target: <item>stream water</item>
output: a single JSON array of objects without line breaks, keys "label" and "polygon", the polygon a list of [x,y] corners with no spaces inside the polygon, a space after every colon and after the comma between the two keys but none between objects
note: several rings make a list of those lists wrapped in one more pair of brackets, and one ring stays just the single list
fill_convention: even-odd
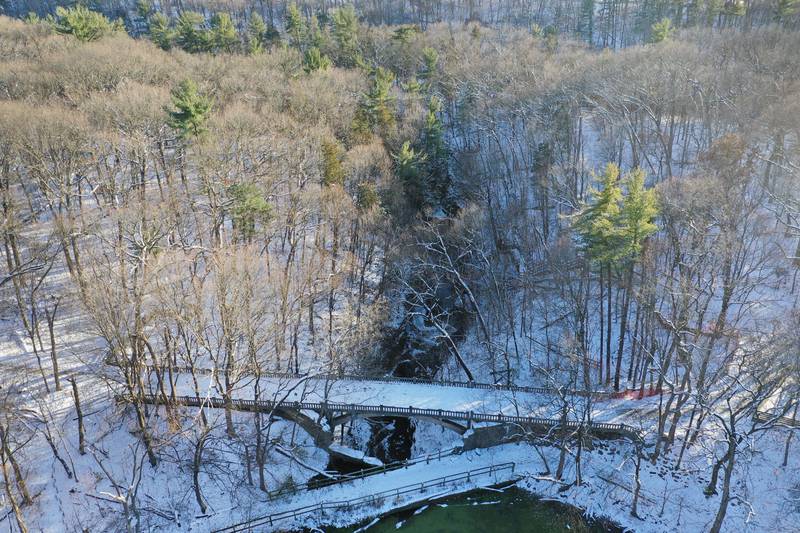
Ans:
[{"label": "stream water", "polygon": [[362,531],[366,533],[386,533],[398,531],[406,531],[416,533],[521,533],[621,533],[621,529],[611,524],[585,518],[579,509],[556,502],[541,500],[518,488],[512,487],[500,492],[482,490],[446,498],[421,507],[387,515],[375,522],[369,522],[343,529],[325,529],[325,531],[340,533]]}]

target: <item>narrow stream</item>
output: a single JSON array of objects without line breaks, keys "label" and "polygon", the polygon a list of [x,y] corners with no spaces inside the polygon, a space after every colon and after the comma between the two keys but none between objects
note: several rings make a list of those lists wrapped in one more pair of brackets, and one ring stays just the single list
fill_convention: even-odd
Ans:
[{"label": "narrow stream", "polygon": [[[408,378],[434,379],[449,355],[449,350],[443,340],[433,341],[428,330],[429,324],[420,324],[417,320],[410,318],[416,315],[409,308],[407,318],[401,326],[391,334],[386,336],[383,343],[383,352],[387,354],[386,369],[392,376]],[[366,450],[368,454],[385,462],[403,461],[410,458],[414,444],[416,424],[413,419],[401,417],[385,417],[372,419],[371,435]],[[467,324],[467,313],[458,302],[452,287],[442,286],[437,291],[435,305],[451,314],[455,328],[451,335],[457,340],[463,337]]]}]

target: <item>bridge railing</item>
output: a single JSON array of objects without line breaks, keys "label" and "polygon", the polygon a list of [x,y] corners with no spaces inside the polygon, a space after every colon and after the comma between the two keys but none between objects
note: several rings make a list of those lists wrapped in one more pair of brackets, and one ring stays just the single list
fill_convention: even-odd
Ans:
[{"label": "bridge railing", "polygon": [[[635,440],[639,438],[640,433],[636,428],[624,424],[595,422],[587,423],[547,418],[485,413],[481,413],[393,406],[350,404],[330,402],[310,402],[232,399],[229,404],[237,410],[270,412],[276,409],[309,410],[317,412],[354,414],[378,416],[429,417],[447,420],[460,420],[469,422],[486,422],[528,424],[550,428],[561,427],[569,429],[587,428],[596,431],[612,431]],[[226,407],[226,400],[218,397],[177,396],[172,401],[186,406],[220,408]],[[138,396],[146,403],[163,403],[163,398],[159,395],[145,394]]]},{"label": "bridge railing", "polygon": [[425,481],[387,490],[361,497],[343,501],[328,502],[301,507],[266,515],[216,530],[212,533],[231,533],[251,530],[258,527],[272,527],[284,520],[300,518],[310,514],[319,513],[321,519],[329,512],[339,512],[361,506],[370,505],[377,508],[391,498],[397,500],[406,495],[424,493],[432,489],[442,488],[458,482],[470,483],[475,477],[494,476],[494,483],[498,482],[497,474],[503,472],[513,475],[516,463],[508,462],[439,477]]},{"label": "bridge railing", "polygon": [[[318,374],[304,374],[260,371],[258,375],[263,378],[276,379],[295,379],[310,378],[321,381],[377,382],[382,383],[402,383],[443,387],[450,387],[497,391],[531,393],[536,394],[554,394],[559,390],[551,387],[524,386],[442,380],[434,380],[418,378],[390,377],[368,377],[349,374],[334,374],[330,373]],[[217,373],[223,377],[226,371],[200,367],[177,366],[158,368],[146,364],[143,368],[148,372],[163,371],[171,371],[175,373],[210,375]],[[569,390],[570,394],[592,397],[598,399],[606,399],[613,398],[617,393],[602,391]],[[241,375],[256,375],[251,369],[243,368]]]},{"label": "bridge railing", "polygon": [[290,487],[282,488],[271,491],[267,493],[267,500],[273,500],[301,492],[313,490],[347,482],[354,481],[375,475],[385,473],[423,463],[428,463],[460,453],[461,448],[457,447],[439,451],[435,453],[417,457],[404,461],[397,461],[361,470],[353,474],[348,474],[334,478],[294,485]]},{"label": "bridge railing", "polygon": [[767,411],[757,410],[753,416],[753,420],[758,423],[773,422],[777,423],[779,425],[789,427],[800,427],[800,421],[786,416],[777,416],[774,414]]}]

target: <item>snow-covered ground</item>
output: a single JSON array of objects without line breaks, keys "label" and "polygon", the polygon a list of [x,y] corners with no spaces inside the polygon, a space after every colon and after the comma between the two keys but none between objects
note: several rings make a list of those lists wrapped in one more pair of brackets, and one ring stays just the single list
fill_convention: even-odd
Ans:
[{"label": "snow-covered ground", "polygon": [[[245,443],[252,442],[252,413],[237,413],[233,416],[240,438],[226,437],[222,410],[206,410],[211,429],[198,478],[208,509],[202,514],[196,502],[191,467],[194,448],[201,426],[195,409],[181,409],[179,421],[150,409],[150,422],[158,434],[160,462],[155,468],[148,465],[131,410],[115,403],[108,379],[118,371],[103,364],[104,349],[77,305],[66,302],[56,326],[62,372],[77,378],[85,417],[88,448],[86,455],[79,454],[76,413],[70,390],[45,392],[30,346],[11,309],[3,310],[0,338],[0,384],[3,395],[11,388],[20,399],[18,411],[34,438],[21,443],[18,453],[34,502],[23,510],[30,531],[124,531],[123,503],[133,507],[143,530],[205,532],[253,517],[305,506],[350,499],[491,465],[513,462],[522,486],[540,495],[582,507],[591,515],[607,517],[638,532],[704,531],[713,519],[720,497],[702,495],[710,470],[710,451],[718,444],[713,433],[687,449],[680,471],[672,471],[680,441],[654,465],[644,462],[641,472],[642,491],[637,518],[630,516],[634,478],[633,445],[618,440],[581,451],[582,484],[558,491],[565,486],[552,478],[559,452],[558,448],[511,444],[446,458],[354,482],[298,494],[284,500],[270,501],[247,476]],[[725,532],[797,531],[800,471],[794,446],[787,467],[780,467],[787,430],[775,428],[748,443],[750,453],[739,461],[734,477],[734,496],[725,523]],[[310,380],[295,389],[297,399],[427,408],[496,413],[553,416],[559,412],[553,396],[400,383]],[[270,490],[306,481],[326,468],[328,458],[297,425],[279,420],[271,426],[269,438],[292,452],[267,454],[266,483]],[[592,420],[625,423],[652,433],[658,398],[594,402]],[[459,445],[461,436],[431,423],[417,422],[412,454],[416,456]],[[433,490],[399,501],[389,501],[329,517],[310,515],[300,523],[280,523],[281,527],[358,521],[414,499],[430,498]],[[366,423],[357,422],[344,445],[363,449],[369,433]],[[298,383],[282,378],[262,381],[263,390],[277,396]],[[504,479],[487,476],[441,488],[447,493]],[[4,494],[0,495],[0,529],[15,528]],[[252,378],[244,378],[236,385],[235,397],[252,398]],[[212,378],[200,376],[200,389],[210,395],[220,395]],[[570,457],[562,479],[571,484],[576,478],[574,458]],[[179,378],[178,387],[187,394],[195,394],[185,375]],[[480,344],[467,341],[464,353],[479,352]],[[46,439],[47,431],[63,462],[58,461]]]}]

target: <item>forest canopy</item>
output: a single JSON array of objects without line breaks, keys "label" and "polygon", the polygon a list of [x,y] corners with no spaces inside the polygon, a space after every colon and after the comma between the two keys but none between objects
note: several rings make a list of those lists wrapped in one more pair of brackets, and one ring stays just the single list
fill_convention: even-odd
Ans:
[{"label": "forest canopy", "polygon": [[[538,11],[526,2],[397,2],[335,6],[306,2],[248,5],[202,2],[62,7],[16,2],[0,18],[0,201],[3,248],[0,274],[3,320],[19,339],[10,361],[1,357],[0,453],[10,517],[23,532],[36,502],[10,449],[23,457],[40,435],[71,480],[74,470],[60,455],[53,414],[44,411],[42,399],[61,394],[80,418],[80,466],[112,484],[123,507],[112,517],[94,516],[101,528],[123,519],[128,527],[170,523],[164,512],[140,515],[134,489],[123,491],[101,443],[110,434],[133,464],[135,483],[162,483],[141,473],[172,464],[185,493],[181,504],[205,516],[214,501],[199,479],[213,480],[232,494],[245,485],[257,495],[296,483],[274,465],[287,457],[308,471],[309,449],[355,442],[319,420],[237,411],[234,404],[245,393],[282,401],[308,390],[268,389],[270,379],[350,376],[409,378],[503,387],[533,385],[550,391],[546,416],[576,430],[523,437],[557,452],[552,477],[564,490],[582,486],[583,443],[596,413],[589,397],[651,401],[649,410],[634,408],[639,426],[626,467],[635,484],[631,515],[638,518],[641,461],[678,471],[684,466],[708,499],[706,530],[734,530],[751,517],[736,501],[758,456],[757,435],[774,430],[783,468],[787,465],[797,410],[800,242],[800,17],[797,2],[546,2]],[[77,381],[106,402],[108,425],[85,437]],[[201,397],[204,379],[220,398],[218,408],[188,409],[179,397]],[[31,404],[42,411],[31,423]]]}]

